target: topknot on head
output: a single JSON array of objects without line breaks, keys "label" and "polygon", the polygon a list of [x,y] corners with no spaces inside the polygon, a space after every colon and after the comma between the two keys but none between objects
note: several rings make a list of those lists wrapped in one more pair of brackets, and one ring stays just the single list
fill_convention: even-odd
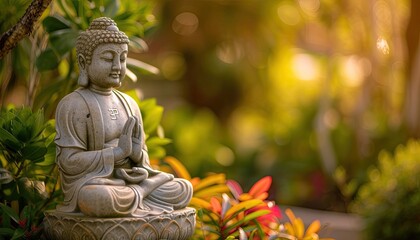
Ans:
[{"label": "topknot on head", "polygon": [[91,63],[92,55],[94,50],[99,44],[110,43],[115,43],[128,44],[129,40],[125,33],[120,31],[119,30],[116,24],[112,19],[105,17],[101,17],[93,20],[89,27],[86,31],[81,32],[76,42],[76,46],[77,54],[82,54],[86,58],[86,62],[89,64]]},{"label": "topknot on head", "polygon": [[92,21],[88,29],[88,31],[91,30],[110,30],[119,31],[119,30],[115,21],[109,18],[105,17],[99,17],[101,18],[97,18]]}]

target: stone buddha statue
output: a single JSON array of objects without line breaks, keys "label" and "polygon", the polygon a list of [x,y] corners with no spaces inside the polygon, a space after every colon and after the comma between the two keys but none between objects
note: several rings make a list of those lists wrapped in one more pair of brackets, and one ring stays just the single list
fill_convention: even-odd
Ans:
[{"label": "stone buddha statue", "polygon": [[126,62],[129,41],[127,36],[117,28],[116,23],[111,19],[102,17],[94,20],[88,29],[80,34],[76,44],[77,56],[80,72],[78,83],[80,88],[66,96],[59,103],[56,113],[56,138],[57,152],[56,161],[59,167],[62,187],[64,194],[64,202],[57,207],[57,211],[71,213],[82,213],[87,216],[96,217],[139,217],[169,213],[175,210],[185,208],[188,204],[192,196],[192,187],[190,182],[152,168],[149,160],[142,123],[141,113],[135,101],[127,95],[114,89],[120,86],[126,71]]}]

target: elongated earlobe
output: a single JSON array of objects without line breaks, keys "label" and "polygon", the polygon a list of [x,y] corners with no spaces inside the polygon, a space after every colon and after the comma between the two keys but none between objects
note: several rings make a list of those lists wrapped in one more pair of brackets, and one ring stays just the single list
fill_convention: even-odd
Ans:
[{"label": "elongated earlobe", "polygon": [[81,54],[78,55],[79,71],[80,71],[78,81],[78,85],[82,87],[87,87],[89,83],[88,78],[86,62],[85,57]]}]

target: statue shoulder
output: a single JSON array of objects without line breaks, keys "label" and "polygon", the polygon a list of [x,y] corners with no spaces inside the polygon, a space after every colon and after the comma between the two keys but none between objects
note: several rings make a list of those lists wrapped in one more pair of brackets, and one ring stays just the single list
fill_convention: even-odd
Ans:
[{"label": "statue shoulder", "polygon": [[75,92],[70,93],[60,100],[60,101],[57,107],[57,114],[61,111],[68,112],[83,113],[87,111],[89,111],[87,104],[83,98],[80,94],[74,91]]}]

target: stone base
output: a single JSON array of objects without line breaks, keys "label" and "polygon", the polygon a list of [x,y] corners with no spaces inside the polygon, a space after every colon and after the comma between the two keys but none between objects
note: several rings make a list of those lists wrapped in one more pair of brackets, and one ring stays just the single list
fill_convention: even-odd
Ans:
[{"label": "stone base", "polygon": [[120,218],[95,218],[89,217],[79,214],[72,214],[55,211],[49,211],[45,212],[44,225],[44,232],[47,239],[56,240],[77,240],[81,239],[86,240],[112,240],[116,239],[125,240],[147,240],[162,239],[185,240],[193,235],[195,227],[195,209],[191,208],[184,208],[186,209],[177,210],[169,214],[164,214],[157,216],[149,216],[141,218],[128,217]]}]

